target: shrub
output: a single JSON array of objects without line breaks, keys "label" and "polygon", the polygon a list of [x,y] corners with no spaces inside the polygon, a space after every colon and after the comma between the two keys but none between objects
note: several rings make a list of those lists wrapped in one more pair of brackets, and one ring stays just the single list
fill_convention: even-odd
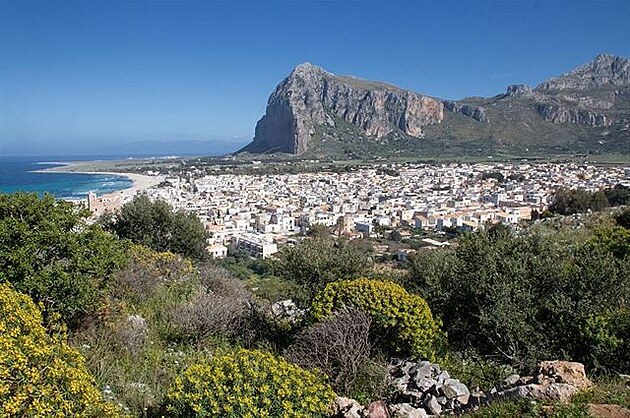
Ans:
[{"label": "shrub", "polygon": [[257,350],[240,349],[215,356],[206,363],[197,364],[186,369],[182,376],[177,377],[170,387],[165,400],[166,411],[170,416],[181,417],[322,417],[330,415],[330,408],[335,395],[331,388],[318,376],[269,353]]},{"label": "shrub", "polygon": [[549,358],[566,359],[583,362],[592,370],[597,367],[625,372],[620,363],[614,361],[605,343],[593,345],[593,341],[607,341],[604,334],[593,334],[596,321],[604,321],[611,326],[605,330],[615,333],[610,341],[624,338],[623,316],[609,322],[608,312],[617,312],[630,301],[630,262],[628,233],[619,227],[587,232],[584,227],[576,231],[538,229],[506,235],[492,235],[486,232],[466,234],[459,238],[455,248],[420,255],[409,260],[411,285],[428,300],[433,310],[443,320],[452,347],[459,351],[472,350],[488,358],[522,369],[527,369],[538,362]]},{"label": "shrub", "polygon": [[232,338],[247,343],[251,342],[256,336],[257,332],[255,323],[257,316],[255,310],[257,306],[254,302],[252,294],[245,287],[242,282],[225,269],[209,265],[202,265],[200,269],[199,280],[196,291],[187,299],[167,310],[167,317],[173,328],[175,338],[197,342],[211,336]]},{"label": "shrub", "polygon": [[630,308],[626,306],[613,311],[605,311],[595,315],[591,315],[585,322],[581,324],[579,335],[584,345],[589,349],[584,349],[584,361],[591,365],[593,369],[609,368],[616,372],[630,370],[630,354],[628,350],[630,346]]},{"label": "shrub", "polygon": [[62,416],[85,417],[113,417],[118,416],[117,410],[111,405],[104,402],[99,391],[95,386],[93,378],[86,369],[84,357],[66,343],[65,332],[61,329],[49,335],[42,324],[41,312],[28,296],[15,291],[9,284],[0,284],[0,416]]},{"label": "shrub", "polygon": [[611,206],[630,205],[630,187],[625,186],[618,183],[615,187],[603,190],[603,192],[609,202]]},{"label": "shrub", "polygon": [[284,357],[293,363],[308,369],[317,369],[322,371],[330,378],[333,388],[341,393],[347,394],[354,389],[355,382],[364,365],[368,362],[371,351],[371,344],[369,340],[370,324],[370,318],[363,312],[353,308],[347,307],[334,312],[327,318],[301,332],[296,338],[294,343],[285,350]]},{"label": "shrub", "polygon": [[147,247],[140,245],[132,245],[129,252],[130,260],[127,265],[114,276],[113,283],[113,293],[120,298],[138,305],[145,303],[163,290],[162,286],[174,283],[186,281],[190,282],[192,278],[196,277],[196,272],[192,264],[181,256],[168,252],[157,252]]},{"label": "shrub", "polygon": [[200,288],[197,293],[193,295],[191,299],[175,307],[169,312],[168,317],[174,329],[176,337],[187,340],[201,340],[210,336],[223,336],[249,339],[250,324],[252,316],[252,306],[248,299],[243,299],[227,295],[222,295]]},{"label": "shrub", "polygon": [[74,325],[87,314],[92,313],[98,305],[101,290],[105,287],[110,276],[127,262],[126,245],[95,225],[87,226],[83,220],[89,213],[68,202],[59,201],[48,195],[42,198],[34,194],[17,193],[12,195],[0,195],[0,280],[12,283],[16,290],[29,294],[35,301],[44,303],[46,309],[60,313],[67,324]]},{"label": "shrub", "polygon": [[630,230],[630,208],[626,208],[615,214],[614,218],[617,224],[622,227]]},{"label": "shrub", "polygon": [[335,310],[347,306],[353,306],[369,315],[374,325],[372,335],[380,348],[384,349],[386,353],[398,355],[407,355],[435,361],[443,354],[445,347],[445,336],[440,329],[441,322],[433,317],[426,301],[419,296],[410,294],[402,287],[392,282],[366,279],[359,279],[350,281],[345,280],[329,283],[324,290],[317,295],[312,304],[312,314],[315,320],[323,320]]}]

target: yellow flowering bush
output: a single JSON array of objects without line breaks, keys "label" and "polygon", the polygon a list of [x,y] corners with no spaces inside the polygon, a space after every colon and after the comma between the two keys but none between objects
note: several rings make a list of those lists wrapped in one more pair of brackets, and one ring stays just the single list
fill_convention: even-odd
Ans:
[{"label": "yellow flowering bush", "polygon": [[239,349],[215,356],[206,363],[193,365],[173,382],[166,396],[166,408],[168,416],[185,417],[257,417],[283,417],[290,418],[331,416],[331,405],[336,395],[320,376],[289,363],[283,359],[270,353],[258,350]]},{"label": "yellow flowering bush", "polygon": [[186,259],[179,255],[169,252],[159,252],[142,245],[132,244],[130,251],[132,262],[136,263],[150,275],[157,277],[161,277],[167,280],[169,279],[183,277],[194,273],[195,270],[190,260]]},{"label": "yellow flowering bush", "polygon": [[115,417],[119,415],[115,407],[104,402],[99,391],[95,386],[94,380],[86,368],[82,355],[66,343],[64,329],[58,330],[52,336],[48,335],[42,324],[42,314],[29,296],[17,292],[9,284],[3,283],[0,287],[0,416],[7,417],[11,416],[46,417],[60,416],[75,417]]},{"label": "yellow flowering bush", "polygon": [[404,288],[392,282],[362,278],[355,280],[345,280],[329,283],[322,291],[317,294],[312,303],[311,314],[315,320],[321,320],[327,317],[335,310],[347,306],[352,306],[368,314],[372,320],[373,330],[372,334],[379,346],[390,354],[403,355],[408,355],[437,362],[445,352],[446,344],[445,334],[440,330],[441,323],[438,319],[433,317],[429,307],[425,300],[419,296],[408,293]]}]

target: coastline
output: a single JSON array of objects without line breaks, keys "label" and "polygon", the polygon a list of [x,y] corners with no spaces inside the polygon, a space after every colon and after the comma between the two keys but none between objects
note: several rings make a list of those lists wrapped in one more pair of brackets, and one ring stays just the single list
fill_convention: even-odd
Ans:
[{"label": "coastline", "polygon": [[[101,195],[98,197],[111,197],[115,195],[120,195],[123,199],[130,198],[143,191],[158,184],[163,181],[163,176],[150,176],[142,174],[124,172],[102,171],[94,170],[100,163],[97,161],[84,161],[80,162],[54,162],[61,165],[38,170],[34,170],[37,172],[58,173],[92,174],[90,175],[109,175],[125,177],[131,180],[132,184],[127,188]],[[111,160],[109,164],[111,167]]]}]

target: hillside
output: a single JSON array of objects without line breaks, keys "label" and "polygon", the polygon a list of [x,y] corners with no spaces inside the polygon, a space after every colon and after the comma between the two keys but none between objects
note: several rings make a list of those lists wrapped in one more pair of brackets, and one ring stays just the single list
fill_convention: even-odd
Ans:
[{"label": "hillside", "polygon": [[490,98],[471,98],[458,101],[449,101],[410,91],[385,83],[335,75],[309,63],[299,65],[277,87],[269,98],[266,113],[257,124],[254,140],[240,151],[254,153],[272,153],[279,152],[309,156],[328,155],[354,157],[399,155],[428,156],[459,156],[501,153],[517,155],[630,152],[630,59],[600,54],[590,62],[568,73],[548,79],[533,89],[525,85],[512,85],[503,93]]}]

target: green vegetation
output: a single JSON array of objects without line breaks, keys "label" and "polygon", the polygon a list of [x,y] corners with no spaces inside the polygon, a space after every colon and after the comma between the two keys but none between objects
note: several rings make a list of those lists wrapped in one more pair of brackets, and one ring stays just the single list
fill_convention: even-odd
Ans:
[{"label": "green vegetation", "polygon": [[554,194],[549,209],[552,213],[567,215],[578,213],[584,213],[588,211],[599,211],[605,208],[609,205],[608,201],[604,192],[591,192],[581,189],[559,189]]},{"label": "green vegetation", "polygon": [[390,355],[410,355],[417,358],[435,361],[444,355],[445,345],[445,337],[440,328],[440,321],[434,319],[430,309],[425,300],[418,296],[410,294],[403,288],[396,283],[365,279],[360,279],[351,281],[343,280],[330,283],[313,300],[311,313],[316,320],[324,319],[335,310],[348,306],[354,307],[366,313],[371,318],[373,326],[372,336],[380,348]]},{"label": "green vegetation", "polygon": [[603,191],[606,198],[610,205],[613,206],[630,205],[630,187],[619,184],[614,187]]},{"label": "green vegetation", "polygon": [[196,364],[186,369],[182,376],[175,379],[168,392],[166,399],[166,410],[173,417],[215,417],[219,416],[250,417],[304,417],[304,418],[329,416],[331,412],[330,406],[336,394],[324,383],[322,378],[287,362],[269,353],[257,350],[237,350],[215,356],[206,363]]},{"label": "green vegetation", "polygon": [[152,202],[147,195],[141,195],[136,197],[130,202],[124,205],[120,211],[106,217],[101,221],[106,228],[121,238],[128,239],[136,243],[144,245],[159,251],[167,251],[179,254],[194,259],[202,260],[207,258],[206,243],[207,234],[199,219],[196,215],[180,211],[175,212],[168,203],[159,200]]},{"label": "green vegetation", "polygon": [[611,206],[615,207],[625,205],[630,205],[630,188],[619,184],[614,187],[600,191],[592,192],[582,189],[559,189],[553,194],[550,206],[549,211],[556,214],[567,215],[579,213],[585,213],[589,211],[600,211]]},{"label": "green vegetation", "polygon": [[543,227],[518,234],[504,228],[473,234],[466,234],[459,238],[457,247],[436,252],[424,252],[411,259],[409,286],[424,296],[433,310],[444,322],[451,347],[457,350],[474,350],[487,357],[521,369],[548,358],[567,359],[584,362],[590,370],[629,371],[630,367],[624,347],[629,343],[626,316],[627,302],[630,298],[630,249],[627,232],[621,228],[586,230],[556,230]]},{"label": "green vegetation", "polygon": [[369,253],[353,245],[341,242],[336,242],[331,239],[317,238],[303,241],[299,246],[286,248],[278,258],[278,264],[273,267],[280,277],[298,284],[303,293],[301,301],[306,302],[327,284],[341,278],[357,278],[365,275],[371,270],[373,263]]},{"label": "green vegetation", "polygon": [[18,193],[11,195],[0,194],[0,282],[11,282],[16,290],[28,294],[37,302],[43,303],[47,311],[60,313],[64,321],[73,326],[88,314],[93,313],[110,276],[126,262],[126,244],[116,239],[96,225],[87,225],[84,220],[90,213],[70,203],[56,200],[51,195],[40,198],[35,194]]},{"label": "green vegetation", "polygon": [[614,217],[617,224],[627,229],[630,229],[630,208],[627,208],[617,213],[616,213]]},{"label": "green vegetation", "polygon": [[63,327],[58,327],[51,333],[44,328],[40,311],[29,297],[14,290],[10,284],[0,284],[0,416],[67,416],[93,418],[120,416],[116,408],[104,401],[91,376],[80,353],[68,345]]},{"label": "green vegetation", "polygon": [[[549,217],[515,231],[501,225],[454,237],[451,247],[431,250],[420,248],[404,267],[374,262],[373,242],[329,237],[306,237],[297,244],[283,248],[273,259],[253,260],[236,253],[224,261],[204,260],[194,251],[174,246],[181,254],[150,248],[163,233],[147,222],[155,215],[183,237],[200,237],[188,229],[174,227],[178,214],[164,206],[134,200],[132,215],[124,218],[129,231],[138,231],[139,243],[133,244],[86,222],[86,211],[48,197],[20,194],[0,196],[0,385],[0,416],[117,416],[122,413],[137,416],[327,416],[333,392],[367,402],[388,397],[385,377],[390,355],[437,360],[443,368],[472,387],[489,388],[510,374],[521,373],[540,360],[567,359],[585,363],[598,386],[577,396],[569,406],[508,401],[479,409],[479,416],[585,416],[588,403],[607,402],[628,407],[629,399],[623,381],[609,377],[618,373],[630,374],[630,236],[628,208],[571,217]],[[307,311],[288,318],[271,310],[272,303],[291,296]],[[388,244],[409,245],[419,237],[404,238],[390,231]],[[617,188],[607,200],[623,201],[624,188]]]}]

